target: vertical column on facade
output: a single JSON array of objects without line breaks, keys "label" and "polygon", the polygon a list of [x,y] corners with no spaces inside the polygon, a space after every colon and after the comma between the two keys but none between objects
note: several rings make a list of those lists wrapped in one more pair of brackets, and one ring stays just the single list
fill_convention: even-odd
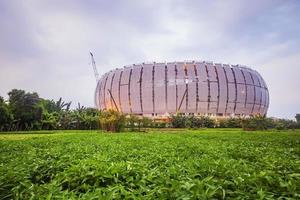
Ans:
[{"label": "vertical column on facade", "polygon": [[252,81],[252,84],[254,88],[254,100],[253,105],[251,111],[251,115],[253,115],[254,109],[256,102],[256,88],[252,73],[249,71],[250,76]]},{"label": "vertical column on facade", "polygon": [[128,101],[129,105],[130,113],[132,113],[132,109],[131,96],[130,88],[131,86],[131,81],[132,71],[132,67],[130,70],[128,84]]},{"label": "vertical column on facade", "polygon": [[122,69],[120,75],[119,81],[118,94],[119,104],[120,108],[120,112],[122,112],[122,104],[120,92],[121,90],[121,82],[124,69]]},{"label": "vertical column on facade", "polygon": [[140,100],[141,112],[143,115],[143,108],[142,93],[142,83],[143,69],[143,63],[141,66],[140,77],[139,81],[140,93]]},{"label": "vertical column on facade", "polygon": [[199,87],[198,83],[199,85],[199,80],[197,68],[195,62],[193,66],[194,67],[194,71],[196,79],[196,111],[198,114],[198,104],[200,100],[199,99],[199,94],[198,91]]},{"label": "vertical column on facade", "polygon": [[207,79],[208,91],[208,96],[207,100],[208,104],[207,105],[207,114],[209,112],[210,108],[211,95],[210,84],[210,79],[207,66],[205,63],[205,68],[206,72],[207,76],[206,74]]},{"label": "vertical column on facade", "polygon": [[266,90],[267,94],[265,95],[267,95],[266,106],[265,111],[265,115],[267,115],[267,113],[269,106],[269,100],[270,102],[269,98],[270,99],[269,95],[269,91],[267,85],[266,86]]},{"label": "vertical column on facade", "polygon": [[154,80],[155,82],[155,63],[153,64],[152,75],[152,96],[153,110],[153,115],[155,115],[155,100],[154,97],[155,99],[155,94],[154,89],[155,85]]},{"label": "vertical column on facade", "polygon": [[95,99],[95,104],[97,108],[97,109],[101,109],[100,101],[100,97],[101,87],[100,89],[101,85],[101,79],[99,79],[98,81],[97,79],[97,83],[95,95],[94,99],[95,97],[94,101]]},{"label": "vertical column on facade", "polygon": [[260,114],[262,103],[262,89],[263,87],[259,77],[257,76],[259,76],[256,72],[257,79],[259,84],[260,92],[260,101],[258,111]]},{"label": "vertical column on facade", "polygon": [[102,78],[98,81],[100,81],[99,91],[98,95],[98,99],[99,103],[98,101],[100,110],[102,110],[101,105],[101,99],[100,101],[101,97],[101,90],[102,92],[101,88],[103,83],[103,79]]},{"label": "vertical column on facade", "polygon": [[108,74],[105,79],[104,90],[103,91],[104,105],[104,109],[107,109],[106,100],[105,95],[106,97],[105,93],[106,95],[106,87],[107,81],[109,74]]},{"label": "vertical column on facade", "polygon": [[235,95],[234,110],[234,115],[236,113],[237,99],[237,85],[236,76],[234,71],[232,67],[233,67],[235,66],[231,66],[231,70],[233,74],[234,79],[235,91]]},{"label": "vertical column on facade", "polygon": [[244,71],[241,67],[240,70],[241,70],[245,85],[245,98],[244,107],[245,109],[248,102],[248,88],[245,76]]},{"label": "vertical column on facade", "polygon": [[226,90],[227,88],[226,96],[226,100],[225,113],[226,116],[228,108],[229,96],[229,88],[228,83],[229,85],[228,80],[228,78],[227,73],[224,67],[225,66],[222,66],[224,71],[226,83]]},{"label": "vertical column on facade", "polygon": [[168,68],[166,62],[165,64],[165,82],[164,80],[165,86],[165,104],[166,108],[165,106],[166,111],[168,111],[168,89],[167,91],[168,85]]},{"label": "vertical column on facade", "polygon": [[[115,75],[116,71],[114,69],[113,74],[110,86],[110,93],[112,90],[112,88]],[[110,100],[112,107],[115,107],[115,103],[114,105],[113,100],[114,96],[113,98],[111,95]],[[118,108],[115,109],[118,110]]]},{"label": "vertical column on facade", "polygon": [[[264,115],[266,114],[267,100],[269,98],[267,92],[268,91],[267,86],[265,82],[262,78],[258,73],[256,73],[259,78],[260,81],[261,79],[261,83],[262,87],[261,89],[263,89],[261,93],[263,94],[264,92],[265,99],[264,97],[264,102],[262,102],[262,100],[261,99],[262,104],[261,102],[261,106],[263,106],[263,108],[261,108],[261,110]],[[262,98],[262,96],[260,97]]]},{"label": "vertical column on facade", "polygon": [[185,80],[186,90],[186,112],[188,109],[188,84],[187,80],[189,80],[188,77],[187,69],[187,65],[188,64],[184,63],[184,68],[185,78],[184,82]]},{"label": "vertical column on facade", "polygon": [[218,100],[217,105],[217,110],[216,108],[217,115],[219,113],[219,109],[220,99],[220,86],[219,77],[216,67],[215,63],[214,65],[213,65],[215,70],[217,82],[218,87],[218,91],[217,102]]},{"label": "vertical column on facade", "polygon": [[176,113],[178,110],[178,90],[177,83],[178,73],[177,66],[175,63],[175,84],[176,88],[175,86],[176,90]]}]

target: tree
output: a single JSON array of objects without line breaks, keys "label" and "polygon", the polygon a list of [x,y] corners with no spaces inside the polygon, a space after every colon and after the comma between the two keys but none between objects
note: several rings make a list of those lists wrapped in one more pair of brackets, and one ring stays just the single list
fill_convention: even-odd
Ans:
[{"label": "tree", "polygon": [[113,110],[109,110],[101,112],[99,119],[100,121],[100,125],[102,129],[107,131],[114,132],[118,132],[122,131],[125,125],[125,115],[117,111]]},{"label": "tree", "polygon": [[23,90],[20,90],[14,89],[8,93],[9,97],[9,108],[11,111],[13,115],[15,121],[14,122],[16,125],[16,129],[19,130],[27,130],[38,129],[40,122],[42,118],[42,109],[40,105],[39,106],[40,99],[37,93],[27,93]]},{"label": "tree", "polygon": [[295,118],[296,118],[297,123],[300,124],[300,114],[296,114]]},{"label": "tree", "polygon": [[0,95],[0,131],[7,130],[8,130],[10,123],[12,119],[12,116],[8,108],[8,106],[2,97]]}]

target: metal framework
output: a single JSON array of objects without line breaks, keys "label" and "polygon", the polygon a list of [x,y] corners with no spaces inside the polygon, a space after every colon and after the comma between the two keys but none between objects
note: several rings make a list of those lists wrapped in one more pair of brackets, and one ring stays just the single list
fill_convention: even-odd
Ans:
[{"label": "metal framework", "polygon": [[266,115],[269,104],[269,92],[265,82],[258,72],[249,68],[240,66],[216,64],[207,62],[196,62],[191,62],[150,63],[144,63],[125,67],[121,69],[113,70],[103,75],[98,81],[95,93],[95,105],[101,110],[114,109],[126,113],[150,116],[163,116],[178,113],[192,114],[226,116],[240,115],[244,116],[260,114],[261,115]]}]

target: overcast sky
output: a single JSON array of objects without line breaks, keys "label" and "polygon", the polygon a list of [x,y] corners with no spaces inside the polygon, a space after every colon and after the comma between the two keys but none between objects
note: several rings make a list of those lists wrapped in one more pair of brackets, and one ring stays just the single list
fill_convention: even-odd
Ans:
[{"label": "overcast sky", "polygon": [[0,96],[7,98],[7,92],[14,88],[38,92],[41,97],[52,99],[56,99],[60,97],[75,104],[79,102],[86,106],[94,106],[93,96],[96,84],[88,51],[94,52],[97,65],[100,75],[112,69],[126,65],[148,61],[164,61],[203,60],[225,63],[246,65],[258,71],[264,78],[270,90],[270,103],[269,116],[293,118],[300,109],[300,0],[244,0],[209,1],[191,0],[157,0],[142,1],[109,0],[105,1],[97,0],[0,0]]}]

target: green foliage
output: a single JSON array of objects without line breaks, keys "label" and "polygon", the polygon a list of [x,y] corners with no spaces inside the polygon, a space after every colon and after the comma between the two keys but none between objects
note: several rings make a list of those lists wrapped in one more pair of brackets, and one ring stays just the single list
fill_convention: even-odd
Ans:
[{"label": "green foliage", "polygon": [[57,101],[39,98],[38,93],[28,93],[23,90],[14,89],[8,93],[9,97],[8,103],[5,102],[1,96],[0,99],[0,131],[12,131],[35,130],[53,130],[62,129],[66,130],[73,129],[90,130],[99,128],[99,117],[100,113],[97,109],[84,107],[79,104],[77,109],[73,110],[70,110],[71,102],[64,102],[61,98]]},{"label": "green foliage", "polygon": [[161,199],[300,199],[300,134],[299,130],[279,132],[275,131],[246,133],[238,129],[177,130],[169,131],[158,130],[147,133],[128,132],[124,134],[115,134],[84,131],[51,132],[40,134],[36,132],[30,132],[33,134],[0,134],[0,199]]},{"label": "green foliage", "polygon": [[0,131],[4,130],[8,130],[7,129],[13,118],[8,106],[2,97],[0,95]]},{"label": "green foliage", "polygon": [[198,117],[193,116],[189,116],[179,115],[180,114],[171,116],[171,123],[172,127],[177,128],[209,128],[216,127],[216,121],[213,119],[209,117],[205,116],[196,116]]},{"label": "green foliage", "polygon": [[296,118],[297,123],[300,123],[300,114],[296,114],[295,118]]},{"label": "green foliage", "polygon": [[218,120],[219,122],[219,127],[222,128],[242,128],[242,118],[231,117],[229,118],[223,118]]},{"label": "green foliage", "polygon": [[178,114],[176,115],[172,115],[171,118],[171,123],[172,127],[177,128],[183,128],[187,127],[187,117],[183,115]]},{"label": "green foliage", "polygon": [[294,129],[298,128],[297,124],[298,123],[292,120],[280,119],[277,120],[275,120],[273,121],[274,127],[275,128],[278,130]]},{"label": "green foliage", "polygon": [[13,116],[14,116],[15,123],[17,130],[33,130],[38,128],[38,124],[37,122],[41,120],[42,116],[42,110],[40,106],[39,105],[40,99],[37,93],[27,93],[23,90],[20,90],[14,89],[8,93],[9,97],[9,107]]},{"label": "green foliage", "polygon": [[117,111],[113,110],[107,110],[109,111],[105,111],[101,112],[100,117],[100,125],[101,129],[112,132],[119,132],[123,130],[125,125],[125,115]]},{"label": "green foliage", "polygon": [[139,132],[142,125],[142,119],[135,115],[128,115],[126,118],[125,123],[125,127],[129,129],[131,131],[135,131],[139,130]]},{"label": "green foliage", "polygon": [[263,116],[258,115],[253,117],[243,119],[242,122],[243,131],[244,130],[250,131],[261,130],[266,130],[271,127],[273,127],[273,125],[271,120]]}]

